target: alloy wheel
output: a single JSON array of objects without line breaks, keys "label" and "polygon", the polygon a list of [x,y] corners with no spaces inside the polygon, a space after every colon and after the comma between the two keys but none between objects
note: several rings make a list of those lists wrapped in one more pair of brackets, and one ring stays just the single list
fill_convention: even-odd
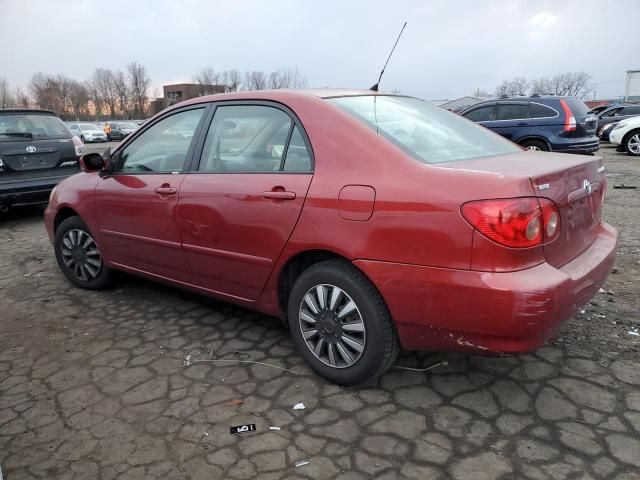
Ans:
[{"label": "alloy wheel", "polygon": [[637,155],[640,154],[640,134],[636,133],[638,134],[636,134],[629,138],[627,145],[628,145],[628,150],[632,153]]},{"label": "alloy wheel", "polygon": [[532,146],[527,147],[527,150],[536,151],[542,151],[539,147],[535,145],[530,145]]},{"label": "alloy wheel", "polygon": [[310,288],[303,297],[299,309],[299,324],[302,336],[306,345],[316,358],[325,364],[335,368],[345,368],[353,365],[361,358],[366,342],[366,328],[361,314],[354,300],[343,290],[335,285],[321,284]]},{"label": "alloy wheel", "polygon": [[102,263],[101,254],[95,240],[86,231],[78,229],[72,229],[65,233],[62,239],[61,252],[63,261],[66,266],[74,275],[78,279],[85,282],[95,279],[99,275],[102,268]]}]

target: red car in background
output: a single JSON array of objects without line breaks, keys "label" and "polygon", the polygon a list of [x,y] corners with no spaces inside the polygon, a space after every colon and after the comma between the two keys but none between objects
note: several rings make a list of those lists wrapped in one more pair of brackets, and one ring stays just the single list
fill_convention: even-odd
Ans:
[{"label": "red car in background", "polygon": [[512,353],[532,350],[544,344],[573,313],[596,293],[613,265],[618,233],[601,219],[606,182],[602,158],[525,151],[483,127],[417,99],[365,91],[292,91],[278,90],[214,95],[181,103],[158,114],[104,158],[94,153],[81,159],[84,171],[62,182],[52,194],[45,220],[61,270],[73,284],[93,290],[108,285],[113,268],[163,281],[284,318],[303,357],[317,373],[338,384],[358,384],[379,376],[394,362],[400,347],[410,350],[451,350],[478,353]]}]

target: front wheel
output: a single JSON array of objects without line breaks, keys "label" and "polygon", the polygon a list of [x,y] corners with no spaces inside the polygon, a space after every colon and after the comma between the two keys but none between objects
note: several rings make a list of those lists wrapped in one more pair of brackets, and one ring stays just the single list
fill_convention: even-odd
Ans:
[{"label": "front wheel", "polygon": [[549,149],[547,145],[542,141],[538,140],[529,140],[521,143],[520,145],[524,148],[528,150],[537,151],[549,151]]},{"label": "front wheel", "polygon": [[636,156],[640,156],[640,130],[635,130],[628,133],[623,143],[624,148],[629,155]]},{"label": "front wheel", "polygon": [[80,217],[75,216],[66,219],[57,228],[54,238],[54,246],[57,263],[64,274],[72,283],[79,287],[94,290],[101,289],[107,286],[111,280],[111,270],[104,265],[100,249],[89,230]]},{"label": "front wheel", "polygon": [[399,351],[399,341],[387,306],[376,288],[362,272],[348,262],[340,260],[330,260],[316,264],[302,273],[291,290],[288,306],[288,320],[293,339],[305,360],[316,373],[334,383],[342,385],[354,385],[366,383],[377,378],[389,368],[396,359]]}]

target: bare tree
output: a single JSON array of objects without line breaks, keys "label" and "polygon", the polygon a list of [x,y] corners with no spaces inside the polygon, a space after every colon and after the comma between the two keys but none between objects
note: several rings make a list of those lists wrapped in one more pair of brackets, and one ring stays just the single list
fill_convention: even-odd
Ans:
[{"label": "bare tree", "polygon": [[307,88],[307,80],[305,76],[300,73],[297,67],[292,71],[290,71],[290,75],[291,83],[290,88]]},{"label": "bare tree", "polygon": [[71,107],[71,111],[73,118],[78,120],[86,118],[88,115],[87,109],[89,101],[89,93],[87,88],[83,83],[73,80],[69,86],[69,96]]},{"label": "bare tree", "polygon": [[217,87],[220,80],[220,74],[216,73],[213,69],[209,68],[203,69],[193,77],[194,82],[199,85],[199,95],[209,95],[217,93],[219,91],[214,87]]},{"label": "bare tree", "polygon": [[94,73],[92,77],[92,82],[99,93],[103,103],[108,107],[110,117],[115,118],[116,116],[118,99],[115,84],[114,73],[108,69],[99,68]]},{"label": "bare tree", "polygon": [[527,95],[529,87],[529,82],[523,77],[518,77],[511,80],[506,80],[501,83],[496,89],[495,95],[499,97],[505,95],[510,96],[523,95]]},{"label": "bare tree", "polygon": [[267,84],[267,77],[264,72],[260,71],[251,71],[245,73],[245,86],[247,90],[262,90],[266,88]]},{"label": "bare tree", "polygon": [[52,110],[61,115],[64,113],[64,106],[61,101],[61,97],[57,82],[55,77],[41,73],[37,73],[33,75],[30,86],[35,102],[40,108]]},{"label": "bare tree", "polygon": [[92,109],[96,120],[98,120],[102,117],[103,113],[104,105],[104,101],[102,96],[99,90],[96,85],[94,81],[89,81],[84,85],[87,89],[88,94],[89,98],[89,103],[88,108],[90,112]]},{"label": "bare tree", "polygon": [[14,98],[14,105],[21,108],[29,108],[30,104],[30,101],[28,96],[21,88],[17,87],[14,91],[13,100]]},{"label": "bare tree", "polygon": [[289,71],[285,69],[280,69],[270,73],[268,79],[268,88],[275,89],[290,88],[291,80]]},{"label": "bare tree", "polygon": [[147,99],[147,93],[149,89],[151,81],[147,73],[146,67],[136,62],[132,62],[127,67],[132,98],[134,105],[134,114],[141,117],[145,117],[145,110]]},{"label": "bare tree", "polygon": [[225,86],[225,91],[230,92],[238,91],[240,89],[242,81],[241,80],[241,74],[237,70],[233,69],[231,70],[222,72],[222,76],[223,82]]},{"label": "bare tree", "polygon": [[560,95],[575,96],[575,97],[582,98],[586,97],[592,90],[590,83],[591,79],[591,76],[585,72],[567,72],[560,75],[560,79],[558,81],[561,87],[561,91],[556,94]]},{"label": "bare tree", "polygon": [[118,104],[121,115],[123,119],[129,118],[130,114],[130,90],[126,80],[125,76],[122,71],[118,71],[114,73],[114,79],[113,77],[115,93],[118,100]]},{"label": "bare tree", "polygon": [[5,108],[13,104],[13,100],[10,92],[9,85],[6,79],[0,76],[0,108]]}]

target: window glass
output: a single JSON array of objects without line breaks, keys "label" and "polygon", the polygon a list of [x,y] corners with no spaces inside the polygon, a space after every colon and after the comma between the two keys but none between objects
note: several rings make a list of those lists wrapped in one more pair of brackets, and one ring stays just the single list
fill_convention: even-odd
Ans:
[{"label": "window glass", "polygon": [[38,114],[9,114],[5,115],[0,115],[0,142],[17,141],[27,139],[53,139],[70,138],[70,133],[64,123],[57,117],[52,115]]},{"label": "window glass", "polygon": [[557,116],[557,114],[555,110],[546,106],[536,103],[530,103],[530,118],[549,118]]},{"label": "window glass", "polygon": [[274,107],[262,106],[243,105],[241,106],[221,106],[217,108],[212,122],[207,134],[199,167],[199,171],[212,172],[270,172],[279,170],[285,150],[286,142],[292,122],[291,118],[283,111]]},{"label": "window glass", "polygon": [[526,104],[500,103],[498,106],[497,116],[496,120],[507,120],[524,119],[528,118],[528,114],[529,106]]},{"label": "window glass", "polygon": [[181,171],[184,167],[188,150],[199,122],[205,109],[199,108],[174,114],[161,120],[145,131],[123,150],[119,171],[126,173],[161,172],[168,172]]},{"label": "window glass", "polygon": [[287,149],[284,167],[284,171],[311,171],[312,167],[311,162],[311,158],[303,137],[297,126],[295,126]]},{"label": "window glass", "polygon": [[464,117],[475,122],[484,121],[488,121],[492,119],[493,110],[495,105],[489,105],[491,106],[486,106],[478,108],[469,112],[464,115]]},{"label": "window glass", "polygon": [[504,154],[522,152],[519,147],[482,126],[469,122],[457,115],[418,99],[406,97],[362,95],[358,96],[333,98],[327,100],[345,111],[418,160],[427,163],[438,163]]}]

